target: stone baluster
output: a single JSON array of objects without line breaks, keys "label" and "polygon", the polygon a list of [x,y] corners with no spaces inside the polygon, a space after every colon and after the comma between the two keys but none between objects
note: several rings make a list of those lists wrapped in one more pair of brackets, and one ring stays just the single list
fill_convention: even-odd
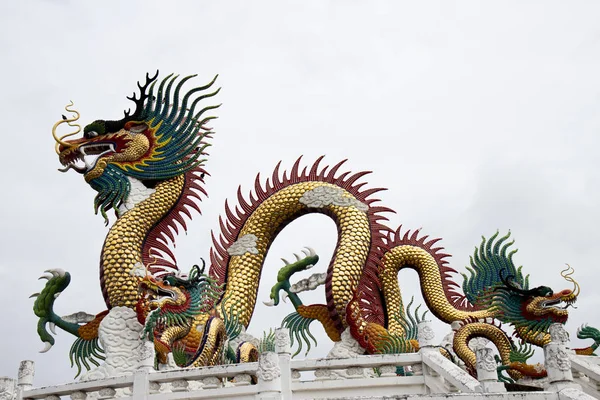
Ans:
[{"label": "stone baluster", "polygon": [[280,399],[282,398],[281,369],[279,363],[279,358],[277,352],[262,352],[259,357],[257,374],[258,382],[258,394],[257,399],[263,400]]},{"label": "stone baluster", "polygon": [[[440,351],[435,346],[435,334],[430,321],[420,321],[417,326],[417,338],[420,348],[419,353],[423,354]],[[440,393],[445,391],[444,386],[444,380],[434,371],[422,363],[412,365],[412,368],[414,375],[424,375],[429,390],[433,393]]]},{"label": "stone baluster", "polygon": [[87,393],[83,391],[76,391],[70,394],[70,398],[73,400],[86,400],[87,398]]},{"label": "stone baluster", "polygon": [[291,343],[289,329],[287,328],[277,328],[275,331],[275,349],[279,359],[279,364],[281,372],[281,382],[282,398],[285,400],[292,399],[292,391],[291,384],[292,380],[291,365]]},{"label": "stone baluster", "polygon": [[570,350],[566,346],[569,340],[569,336],[561,323],[553,323],[549,328],[551,339],[550,343],[544,345],[545,366],[548,376],[548,384],[547,390],[556,391],[560,391],[566,388],[580,388],[579,384],[574,384],[571,369],[571,362],[569,356]]},{"label": "stone baluster", "polygon": [[115,399],[117,393],[115,389],[114,388],[106,387],[107,388],[103,388],[98,391],[98,399],[101,400]]},{"label": "stone baluster", "polygon": [[14,379],[7,377],[0,377],[0,400],[13,400],[16,396],[16,383]]},{"label": "stone baluster", "polygon": [[398,368],[394,365],[381,365],[383,366],[379,367],[380,377],[395,377],[397,376],[396,372]]},{"label": "stone baluster", "polygon": [[153,341],[144,340],[139,348],[138,359],[138,368],[134,373],[134,377],[132,391],[132,399],[137,400],[146,399],[150,391],[150,383],[147,375],[154,369],[154,365],[155,351]]},{"label": "stone baluster", "polygon": [[431,321],[422,321],[418,323],[417,330],[417,338],[421,350],[426,350],[435,348],[434,338],[435,340],[435,334],[433,329],[431,326]]},{"label": "stone baluster", "polygon": [[487,393],[492,393],[507,392],[504,384],[498,381],[497,364],[494,357],[494,353],[491,348],[483,347],[475,349],[476,359],[477,380],[481,383],[482,392]]},{"label": "stone baluster", "polygon": [[149,372],[154,370],[155,352],[154,343],[151,341],[144,340],[142,344],[139,355],[139,365],[138,370],[144,370]]},{"label": "stone baluster", "polygon": [[[171,382],[171,391],[174,392],[185,392],[189,390],[189,382],[185,379],[178,379]],[[217,387],[216,385],[213,387]]]},{"label": "stone baluster", "polygon": [[29,360],[21,361],[18,372],[17,389],[18,397],[21,398],[23,397],[23,392],[32,389],[33,385],[33,381],[35,372],[35,366],[33,361]]}]

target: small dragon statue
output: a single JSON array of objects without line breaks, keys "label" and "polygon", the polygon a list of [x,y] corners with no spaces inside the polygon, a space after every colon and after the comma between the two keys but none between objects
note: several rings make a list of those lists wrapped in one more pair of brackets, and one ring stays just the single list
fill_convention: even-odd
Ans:
[{"label": "small dragon statue", "polygon": [[[463,330],[455,335],[454,352],[472,368],[472,354],[467,345],[471,337],[487,337],[501,349],[502,363],[510,366],[519,349],[506,341],[507,335],[499,326],[484,321],[495,320],[512,326],[519,340],[540,347],[549,341],[548,325],[567,322],[569,306],[576,302],[580,286],[572,279],[572,268],[562,272],[573,288],[556,291],[544,286],[529,288],[528,278],[513,264],[510,234],[483,239],[471,258],[460,292],[442,247],[436,247],[438,240],[409,231],[393,230],[384,224],[391,209],[378,205],[374,195],[382,188],[368,188],[361,180],[368,172],[350,173],[342,170],[345,161],[322,168],[322,157],[304,168],[299,157],[289,172],[281,172],[279,163],[266,181],[257,176],[252,193],[246,199],[238,188],[238,205],[232,208],[226,202],[225,216],[219,220],[220,234],[214,234],[208,274],[194,266],[187,277],[180,272],[171,248],[179,231],[188,229],[186,223],[206,193],[204,186],[206,151],[213,132],[207,125],[214,117],[206,114],[220,106],[203,104],[218,94],[213,81],[184,91],[183,87],[195,76],[168,76],[158,81],[158,72],[138,85],[139,93],[129,97],[136,106],[119,120],[95,120],[82,129],[77,123],[80,116],[71,103],[66,109],[69,114],[56,123],[52,130],[63,172],[74,170],[97,192],[93,207],[109,224],[109,212],[114,212],[116,219],[109,229],[100,254],[100,283],[108,311],[76,320],[58,317],[53,310],[56,295],[67,287],[71,276],[65,271],[50,271],[48,283],[36,299],[34,310],[39,319],[38,331],[48,350],[55,341],[45,328],[59,327],[77,337],[71,356],[80,368],[103,357],[98,332],[104,318],[115,308],[135,309],[145,337],[154,341],[158,363],[165,363],[170,352],[179,366],[213,365],[225,361],[256,360],[256,346],[246,342],[234,348],[226,347],[250,322],[255,307],[260,280],[267,252],[277,235],[287,224],[308,213],[321,213],[331,218],[338,227],[338,243],[326,271],[291,284],[292,276],[317,264],[318,256],[310,249],[280,270],[271,293],[271,305],[280,304],[280,292],[289,297],[295,309],[283,322],[299,345],[309,342],[311,322],[319,320],[332,340],[338,342],[346,329],[368,353],[410,352],[418,349],[414,326],[417,318],[405,310],[398,281],[398,271],[409,268],[417,271],[425,303],[433,315],[445,322],[463,321]],[[303,304],[299,293],[324,285],[326,304]],[[74,128],[69,134],[57,134],[65,126]]]}]

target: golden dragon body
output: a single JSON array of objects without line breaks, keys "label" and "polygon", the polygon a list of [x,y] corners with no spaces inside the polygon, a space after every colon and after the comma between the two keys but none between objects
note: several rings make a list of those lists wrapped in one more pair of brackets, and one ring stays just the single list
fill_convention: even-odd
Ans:
[{"label": "golden dragon body", "polygon": [[[377,205],[372,195],[382,189],[366,189],[360,180],[366,173],[340,172],[343,161],[332,167],[320,167],[321,157],[313,165],[302,169],[299,158],[288,173],[280,173],[278,166],[264,185],[257,176],[254,190],[247,201],[238,190],[238,206],[233,210],[226,206],[226,217],[220,220],[221,235],[213,238],[214,246],[210,254],[211,265],[209,275],[220,288],[220,296],[212,302],[212,318],[234,318],[245,327],[251,322],[265,257],[276,236],[289,223],[307,213],[322,213],[332,218],[338,228],[338,241],[325,278],[326,305],[295,305],[300,318],[322,321],[330,338],[337,340],[347,327],[368,353],[382,352],[389,339],[406,336],[406,317],[397,276],[402,268],[411,268],[417,271],[423,296],[431,312],[444,322],[463,321],[467,323],[488,318],[513,323],[519,336],[531,344],[542,345],[550,340],[546,328],[551,322],[566,322],[568,311],[556,305],[560,302],[569,304],[576,300],[578,288],[555,293],[544,287],[529,289],[519,270],[515,269],[503,238],[482,243],[476,257],[492,264],[499,258],[510,261],[504,272],[495,270],[484,283],[471,279],[467,297],[456,290],[444,254],[433,246],[437,241],[418,236],[418,232],[401,234],[386,227],[384,213],[392,210]],[[185,229],[184,214],[190,215],[189,208],[198,208],[196,201],[204,191],[203,153],[211,131],[204,126],[212,117],[202,116],[208,107],[196,112],[196,103],[217,93],[203,94],[192,102],[192,95],[208,89],[212,84],[191,90],[180,99],[179,92],[187,77],[174,86],[176,79],[169,76],[155,90],[156,78],[147,77],[146,85],[140,85],[140,98],[133,97],[137,110],[120,121],[95,121],[84,128],[84,138],[69,140],[54,134],[61,163],[83,174],[87,182],[99,192],[95,204],[99,211],[116,210],[118,218],[109,231],[102,249],[100,266],[101,284],[108,308],[120,306],[142,309],[142,322],[149,312],[149,304],[141,298],[139,287],[144,277],[134,273],[141,263],[159,281],[177,266],[168,245],[174,238],[179,223]],[[200,347],[199,339],[209,317],[206,312],[177,334],[169,334],[168,348],[178,341],[189,341]],[[525,314],[516,319],[498,300],[518,301]],[[495,340],[496,331],[478,324],[477,334]],[[97,156],[95,163],[81,167],[76,164],[90,154]],[[206,347],[201,362],[214,363],[217,359],[206,355],[217,350]],[[64,122],[73,127],[78,115],[58,122],[53,132]],[[130,189],[141,186],[143,194],[134,199]]]}]

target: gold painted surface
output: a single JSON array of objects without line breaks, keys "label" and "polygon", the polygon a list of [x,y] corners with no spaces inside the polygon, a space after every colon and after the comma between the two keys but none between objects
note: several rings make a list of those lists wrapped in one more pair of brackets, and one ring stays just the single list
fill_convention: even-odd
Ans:
[{"label": "gold painted surface", "polygon": [[544,333],[537,331],[531,331],[525,327],[521,326],[522,327],[515,327],[515,331],[516,330],[519,337],[528,342],[535,345],[542,347],[546,344],[550,343],[551,339],[550,334],[545,332]]},{"label": "gold painted surface", "polygon": [[400,269],[410,267],[417,271],[425,301],[430,309],[443,320],[448,323],[469,318],[486,318],[495,316],[495,311],[487,310],[468,312],[456,309],[448,300],[443,289],[442,278],[439,268],[434,258],[425,250],[415,246],[403,245],[392,249],[384,255],[382,262],[383,267],[380,272],[380,279],[387,310],[388,329],[392,334],[405,335],[404,330],[395,317],[404,316],[404,308],[398,280],[398,273]]},{"label": "gold painted surface", "polygon": [[178,200],[184,184],[184,176],[179,176],[156,185],[156,191],[143,201],[117,219],[109,231],[104,244],[101,256],[101,267],[104,278],[104,287],[108,294],[108,300],[110,307],[122,306],[134,308],[139,297],[138,288],[140,277],[134,276],[130,273],[135,264],[142,261],[142,248],[144,239],[151,228],[164,217],[167,212]]},{"label": "gold painted surface", "polygon": [[160,341],[161,341],[167,344],[171,347],[174,341],[179,339],[187,335],[190,331],[190,325],[177,325],[166,328],[163,332],[160,337]]},{"label": "gold painted surface", "polygon": [[[233,312],[239,316],[240,323],[247,327],[254,310],[262,265],[268,248],[274,240],[276,234],[282,225],[309,208],[299,201],[303,194],[320,186],[329,186],[343,191],[343,197],[354,198],[350,193],[334,185],[322,182],[311,181],[294,184],[282,189],[266,199],[248,219],[240,232],[239,237],[250,234],[257,236],[257,254],[247,253],[241,256],[231,256],[228,271],[227,287],[224,296],[226,310],[233,306]],[[344,206],[328,205],[320,208],[332,215],[337,222],[340,230],[339,245],[334,256],[332,285],[339,289],[332,292],[336,310],[345,325],[345,308],[360,277],[369,251],[371,236],[367,214],[353,206]]]},{"label": "gold painted surface", "polygon": [[218,318],[213,318],[207,328],[209,330],[205,344],[198,358],[193,362],[192,366],[196,367],[203,366],[210,366],[219,364],[222,356],[224,340],[226,335],[225,326],[222,320]]},{"label": "gold painted surface", "polygon": [[[453,349],[458,356],[465,364],[469,370],[476,371],[476,353],[468,347],[468,343],[472,338],[479,337],[483,337],[491,341],[495,345],[497,349],[503,364],[508,365],[511,363],[510,358],[511,345],[509,339],[503,331],[494,325],[484,323],[477,322],[466,324],[455,333],[453,343]],[[523,376],[518,372],[510,369],[509,373],[513,379],[519,379]]]},{"label": "gold painted surface", "polygon": [[333,321],[330,316],[326,305],[320,304],[315,304],[313,305],[301,305],[297,307],[298,314],[306,318],[315,319],[319,321],[323,326],[328,336],[332,341],[336,342],[341,340],[341,336]]},{"label": "gold painted surface", "polygon": [[250,362],[254,362],[258,361],[259,354],[257,349],[252,343],[248,342],[243,342],[239,347],[239,362],[242,363]]}]

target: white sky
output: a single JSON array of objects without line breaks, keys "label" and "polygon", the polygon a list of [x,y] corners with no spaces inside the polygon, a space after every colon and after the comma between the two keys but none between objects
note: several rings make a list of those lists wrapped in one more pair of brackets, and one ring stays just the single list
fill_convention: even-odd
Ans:
[{"label": "white sky", "polygon": [[[585,322],[600,327],[597,263],[600,186],[600,50],[599,3],[590,1],[416,2],[381,1],[159,2],[79,2],[57,1],[4,1],[0,6],[0,46],[4,87],[0,103],[3,114],[4,148],[2,163],[0,269],[3,328],[0,332],[0,375],[16,376],[19,360],[34,359],[37,367],[36,385],[67,382],[75,375],[67,360],[72,337],[60,331],[55,348],[43,355],[29,296],[44,286],[37,278],[45,269],[60,267],[72,272],[72,284],[55,303],[58,314],[84,310],[93,314],[105,309],[98,283],[98,257],[106,231],[102,218],[93,214],[94,191],[76,173],[60,174],[50,129],[72,98],[85,124],[93,120],[120,118],[137,81],[147,72],[199,74],[195,82],[203,83],[219,72],[221,110],[208,168],[212,175],[206,183],[210,198],[202,204],[203,214],[190,223],[188,235],[179,239],[176,252],[182,270],[208,256],[211,229],[216,229],[225,198],[234,199],[238,184],[249,190],[258,171],[267,177],[281,158],[288,169],[302,153],[307,164],[324,153],[329,164],[348,157],[351,171],[372,170],[369,187],[388,187],[381,204],[397,210],[388,223],[394,228],[401,224],[439,238],[452,257],[451,265],[462,272],[481,235],[511,229],[520,249],[514,260],[531,274],[531,285],[547,285],[559,290],[569,286],[558,274],[566,262],[572,265],[583,290],[567,327],[574,339],[576,327]],[[282,256],[287,258],[305,246],[315,247],[323,261],[310,272],[324,271],[335,242],[335,225],[324,216],[308,216],[288,227],[278,238],[267,259],[258,302],[266,301]],[[259,305],[249,331],[257,334],[276,325],[293,309],[290,304],[271,309]],[[400,279],[406,301],[419,290],[415,272],[401,272]],[[310,357],[324,356],[332,345],[324,338]],[[307,303],[324,301],[323,291],[304,297]],[[449,328],[436,324],[439,340]]]}]

